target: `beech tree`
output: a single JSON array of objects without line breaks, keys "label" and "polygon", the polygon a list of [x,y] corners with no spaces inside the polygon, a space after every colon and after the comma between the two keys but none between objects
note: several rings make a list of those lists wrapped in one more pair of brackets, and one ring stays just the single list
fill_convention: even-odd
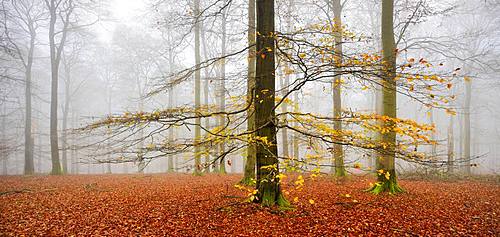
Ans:
[{"label": "beech tree", "polygon": [[[247,94],[246,96],[249,107],[247,111],[247,131],[251,132],[255,130],[255,116],[253,99],[255,94],[255,78],[256,56],[255,41],[256,43],[255,14],[256,13],[255,6],[255,0],[248,0],[248,20],[247,37],[248,51],[247,62],[248,66],[247,73]],[[243,184],[249,185],[253,184],[252,182],[255,178],[255,173],[256,151],[255,143],[249,143],[247,148],[245,164],[244,169],[244,174],[243,179],[239,182]]]},{"label": "beech tree", "polygon": [[[24,151],[25,160],[24,169],[24,174],[33,174],[35,171],[33,154],[34,152],[34,138],[32,134],[32,70],[34,62],[34,56],[37,38],[37,34],[41,23],[46,17],[46,13],[39,1],[15,0],[2,0],[3,25],[4,35],[7,42],[14,52],[13,57],[20,61],[24,70],[25,92]],[[27,42],[23,41],[27,38]]]},{"label": "beech tree", "polygon": [[255,94],[253,101],[255,108],[255,126],[257,129],[256,136],[266,141],[265,143],[256,144],[256,174],[257,182],[256,186],[257,192],[255,202],[261,203],[264,206],[275,206],[273,205],[285,206],[289,205],[281,191],[280,183],[278,153],[276,134],[277,133],[275,109],[275,32],[274,9],[274,1],[264,0],[256,0],[256,50],[258,55],[256,59],[255,90]]},{"label": "beech tree", "polygon": [[[198,112],[201,107],[201,70],[200,66],[201,61],[200,42],[200,0],[194,0],[194,22],[195,54],[195,64],[196,66],[194,78],[195,77],[195,108]],[[200,129],[201,122],[201,118],[197,117],[195,120],[195,130],[194,135],[196,146],[195,144],[194,155],[195,156],[194,173],[196,175],[201,175],[201,168],[202,170],[201,161],[201,148],[199,144],[198,144],[201,138],[201,127]]]},{"label": "beech tree", "polygon": [[[382,0],[381,36],[382,38],[383,61],[382,96],[382,115],[393,118],[397,117],[396,110],[397,106],[396,97],[396,58],[397,52],[394,37],[393,15],[394,9],[394,4],[393,0]],[[398,186],[395,169],[395,156],[393,152],[385,151],[378,154],[376,164],[378,175],[378,180],[379,184],[372,187],[370,192],[377,193],[387,191],[391,193],[396,193],[404,191]],[[391,146],[396,144],[396,134],[393,130],[388,132],[379,134],[383,143]],[[389,120],[383,125],[386,127],[394,126],[393,122]]]},{"label": "beech tree", "polygon": [[[314,177],[320,175],[322,167],[335,167],[331,160],[331,152],[322,154],[320,149],[332,150],[335,145],[348,146],[358,150],[377,152],[384,168],[377,171],[379,178],[372,191],[376,193],[388,190],[379,188],[397,183],[394,168],[394,158],[398,158],[422,164],[435,165],[417,150],[418,146],[431,144],[429,137],[435,127],[406,119],[397,118],[395,112],[395,94],[399,93],[420,101],[431,98],[444,99],[444,95],[438,94],[448,81],[448,77],[427,74],[430,66],[424,59],[419,62],[409,59],[396,70],[394,38],[388,40],[385,35],[386,47],[393,47],[382,57],[376,53],[344,52],[341,62],[334,47],[345,42],[354,43],[363,41],[352,32],[327,24],[313,24],[285,33],[276,31],[274,23],[274,2],[261,0],[256,2],[255,77],[248,76],[247,81],[255,79],[255,88],[248,82],[246,99],[251,95],[251,100],[235,100],[223,110],[218,106],[181,106],[167,109],[110,116],[87,126],[81,131],[93,131],[106,128],[121,136],[113,136],[125,156],[140,152],[147,161],[164,155],[195,152],[195,156],[201,153],[197,147],[203,146],[206,150],[215,149],[223,143],[227,150],[218,154],[208,163],[190,159],[197,166],[206,167],[221,160],[226,156],[255,144],[255,151],[250,155],[251,149],[247,149],[248,156],[256,156],[256,189],[250,189],[250,199],[265,206],[289,206],[281,189],[285,174],[280,173],[280,160],[287,166],[291,164],[299,171],[311,171]],[[306,85],[325,82],[331,85],[338,76],[345,76],[351,86],[359,85],[364,90],[383,82],[385,108],[382,114],[366,114],[345,110],[338,116],[328,116],[300,110],[277,112],[277,108]],[[193,66],[176,72],[148,94],[155,95],[185,81],[197,78],[196,74],[201,70],[249,51],[253,45],[250,36],[246,48],[202,61]],[[316,154],[308,154],[290,162],[290,157],[280,157],[278,152],[277,131],[285,128],[307,139],[318,148]],[[276,98],[275,75],[277,62],[290,65],[288,73],[294,74],[294,80],[289,83],[289,88],[282,98]],[[165,141],[160,135],[173,127],[184,127],[189,128],[195,126],[205,131],[205,136]],[[216,118],[222,116],[227,122],[223,128],[209,128],[198,122],[207,118]],[[130,139],[124,135],[132,129],[137,134],[137,129],[149,129],[142,138]],[[244,123],[249,123],[247,115],[253,111],[255,115],[255,127],[248,126],[243,129]],[[382,141],[365,136],[367,130],[381,133]],[[134,147],[138,139],[150,142],[144,147]],[[333,125],[339,121],[347,125],[345,129],[338,129]],[[341,30],[342,42],[335,42],[335,36]],[[297,185],[303,185],[304,180],[301,174],[297,181]],[[253,64],[249,62],[247,70],[251,70]],[[255,169],[247,165],[248,173]],[[125,158],[112,162],[124,162]],[[355,163],[351,168],[360,168]],[[384,17],[390,13],[386,9]],[[402,137],[396,141],[396,135]]]}]

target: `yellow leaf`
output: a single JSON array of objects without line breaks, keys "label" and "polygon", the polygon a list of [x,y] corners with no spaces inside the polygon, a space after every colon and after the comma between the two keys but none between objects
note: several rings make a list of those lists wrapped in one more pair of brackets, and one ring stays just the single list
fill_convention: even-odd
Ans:
[{"label": "yellow leaf", "polygon": [[352,196],[349,194],[345,194],[345,197],[350,198]]},{"label": "yellow leaf", "polygon": [[299,200],[298,196],[297,198],[296,196],[293,200],[293,202],[298,202]]},{"label": "yellow leaf", "polygon": [[390,173],[388,172],[385,173],[385,177],[388,181],[390,178]]},{"label": "yellow leaf", "polygon": [[309,203],[312,204],[316,203],[315,202],[313,199],[309,199]]}]

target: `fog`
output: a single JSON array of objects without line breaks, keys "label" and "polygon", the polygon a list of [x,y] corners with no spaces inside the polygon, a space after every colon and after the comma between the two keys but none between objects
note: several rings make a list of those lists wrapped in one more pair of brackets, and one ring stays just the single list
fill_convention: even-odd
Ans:
[{"label": "fog", "polygon": [[[62,0],[60,6],[53,9],[56,19],[51,32],[50,1],[24,0],[2,0],[0,46],[0,63],[1,173],[5,175],[54,173],[54,152],[58,153],[62,173],[76,174],[132,173],[190,172],[196,170],[194,144],[196,122],[194,118],[171,125],[148,121],[127,126],[115,124],[89,127],[114,115],[115,119],[139,112],[160,112],[175,108],[186,111],[186,117],[191,116],[197,92],[205,113],[237,110],[245,106],[248,72],[247,38],[248,18],[247,0],[201,0],[198,16],[190,0],[118,0],[110,1]],[[450,80],[450,86],[431,96],[445,95],[453,98],[443,103],[444,97],[437,103],[406,91],[397,91],[397,117],[435,126],[435,132],[429,137],[437,143],[420,145],[417,150],[430,157],[422,162],[413,162],[408,159],[396,159],[397,172],[446,172],[451,153],[454,173],[480,175],[500,173],[500,104],[500,16],[500,2],[496,0],[396,0],[394,8],[394,35],[398,51],[397,58],[398,68],[410,61],[429,62],[432,66],[420,68],[422,74],[437,75]],[[287,107],[279,106],[276,112],[291,111],[328,116],[333,116],[332,77],[306,82],[297,92],[285,94],[306,76],[296,66],[291,74],[286,72],[289,64],[281,57],[276,58],[276,98],[288,97]],[[343,43],[344,54],[380,54],[382,49],[380,0],[343,0],[341,17],[346,36],[352,32],[354,38]],[[292,6],[285,0],[275,2],[275,26],[277,32],[302,37],[291,33],[303,31],[316,24],[325,25],[331,23],[333,14],[325,0],[294,0]],[[300,160],[314,155],[318,159],[301,167],[309,171],[322,163],[321,171],[328,173],[332,148],[320,139],[297,134],[293,129],[281,127],[277,133],[278,157],[293,157]],[[368,83],[345,72],[341,89],[342,111],[371,114],[377,112],[381,90],[380,85]],[[246,148],[229,139],[221,145],[214,141],[202,148],[202,167],[224,165],[228,173],[244,173]],[[349,172],[356,174],[372,170],[375,165],[373,151],[344,143],[345,165]],[[200,118],[203,136],[227,122],[233,133],[247,127],[243,112],[232,119],[217,115]],[[57,113],[56,152],[51,143],[51,102]],[[362,132],[373,137],[374,131],[365,131],[346,122],[343,128]],[[198,70],[201,76],[200,91],[195,91],[195,78]],[[201,45],[196,46],[195,25],[199,25]],[[58,74],[56,98],[53,85],[54,73]],[[195,58],[199,46],[200,60]],[[27,113],[27,102],[31,108],[31,114]],[[368,169],[356,169],[358,164]],[[32,72],[28,81],[28,67]]]}]

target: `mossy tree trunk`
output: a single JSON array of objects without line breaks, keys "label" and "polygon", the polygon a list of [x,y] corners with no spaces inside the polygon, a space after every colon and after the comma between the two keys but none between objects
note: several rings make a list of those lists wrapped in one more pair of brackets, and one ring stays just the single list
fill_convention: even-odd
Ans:
[{"label": "mossy tree trunk", "polygon": [[[396,95],[396,83],[395,79],[396,71],[396,51],[393,27],[393,12],[394,4],[393,0],[382,0],[382,24],[381,35],[382,40],[383,56],[382,83],[382,114],[395,119],[397,106]],[[378,154],[376,165],[377,167],[378,182],[369,190],[376,194],[383,192],[388,192],[392,194],[398,193],[404,191],[398,186],[395,168],[395,152],[390,150],[390,149],[396,145],[396,134],[393,130],[380,135],[382,144],[387,144],[388,150],[381,150]],[[391,127],[395,125],[390,122],[385,122],[383,127]]]},{"label": "mossy tree trunk", "polygon": [[[335,31],[334,34],[335,48],[334,48],[336,60],[339,64],[343,61],[342,36],[342,19],[341,21],[342,6],[339,0],[332,0],[332,6],[334,14],[334,27]],[[332,84],[333,92],[333,113],[334,117],[339,118],[341,117],[342,109],[341,84],[341,75],[335,76]],[[345,177],[347,174],[344,163],[344,153],[342,145],[338,144],[334,144],[333,149],[333,156],[335,168],[335,176],[340,177]],[[342,124],[340,119],[336,119],[333,125],[335,131],[342,131]]]},{"label": "mossy tree trunk", "polygon": [[262,142],[258,143],[256,149],[257,188],[258,192],[255,201],[265,206],[285,206],[289,205],[281,191],[280,182],[277,176],[279,173],[278,151],[276,139],[277,130],[276,126],[275,107],[275,44],[274,33],[275,29],[274,20],[274,0],[257,0],[256,5],[257,12],[256,17],[257,26],[256,31],[258,31],[256,45],[258,54],[256,62],[256,78],[254,104],[255,102],[255,118],[258,138],[268,139],[266,143]]},{"label": "mossy tree trunk", "polygon": [[[252,101],[255,90],[255,81],[256,53],[254,45],[256,41],[255,36],[255,0],[249,0],[248,11],[248,31],[247,35],[249,48],[248,53],[247,88],[247,103],[251,103],[251,104],[247,112],[247,131],[255,131],[255,113],[254,109],[255,105]],[[245,161],[244,172],[244,176],[240,183],[248,185],[252,185],[252,180],[255,179],[256,148],[256,143],[248,143],[247,152]]]}]

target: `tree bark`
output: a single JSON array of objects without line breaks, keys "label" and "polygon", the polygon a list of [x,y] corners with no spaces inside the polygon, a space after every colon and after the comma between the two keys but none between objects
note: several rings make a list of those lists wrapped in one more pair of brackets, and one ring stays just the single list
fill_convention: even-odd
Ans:
[{"label": "tree bark", "polygon": [[[1,145],[5,146],[4,149],[8,149],[7,141],[6,136],[6,132],[7,123],[6,119],[7,117],[6,108],[7,107],[3,106],[2,116],[1,135],[1,140],[2,144]],[[8,175],[8,151],[7,153],[6,151],[1,154],[2,158],[2,174],[4,175]]]},{"label": "tree bark", "polygon": [[[334,52],[335,50],[336,63],[341,64],[343,60],[342,39],[342,22],[341,18],[342,8],[340,0],[333,0],[332,3],[334,14],[334,30],[335,28],[334,37],[335,45]],[[341,85],[341,75],[335,76],[332,84],[333,92],[333,114],[335,118],[341,118],[342,108]],[[346,170],[344,166],[344,153],[342,145],[338,144],[334,144],[333,149],[333,156],[335,167],[335,176],[339,177],[343,177],[347,175]],[[333,124],[335,132],[336,131],[342,132],[342,124],[340,119],[336,119]]]},{"label": "tree bark", "polygon": [[[393,0],[382,0],[382,26],[381,32],[383,56],[382,85],[382,115],[395,118],[397,105],[396,96],[396,82],[394,79],[396,75],[396,49],[394,37],[393,22],[394,4]],[[398,186],[395,169],[395,154],[393,150],[391,150],[396,144],[396,134],[393,130],[385,133],[380,134],[382,144],[384,144],[390,149],[380,151],[377,158],[378,181],[377,184],[372,187],[371,192],[376,194],[387,191],[390,193],[398,193],[404,191]],[[385,127],[391,127],[395,125],[391,122],[387,121],[382,125]]]},{"label": "tree bark", "polygon": [[[286,160],[290,158],[289,151],[290,148],[288,140],[288,129],[284,126],[282,129],[282,152],[283,156]],[[289,70],[289,64],[285,62],[285,66],[284,81],[282,87],[282,91],[283,99],[288,93],[289,92],[288,87],[290,83],[290,73],[286,72]],[[292,26],[291,17],[293,5],[293,0],[289,0],[288,3],[286,17],[287,31],[291,32],[292,30]],[[282,112],[284,113],[284,117],[283,122],[285,125],[288,124],[288,117],[286,113],[288,112],[288,104],[289,103],[285,102],[281,104],[282,108]]]},{"label": "tree bark", "polygon": [[[201,105],[201,78],[200,65],[201,61],[200,48],[200,21],[199,17],[200,13],[200,0],[194,0],[194,6],[195,24],[194,28],[195,46],[195,99],[195,110],[197,114],[200,113]],[[201,148],[199,144],[201,137],[201,118],[197,117],[195,120],[195,129],[194,142],[195,140],[194,157],[195,162],[194,173],[196,175],[201,175]]]},{"label": "tree bark", "polygon": [[[220,112],[225,112],[225,93],[226,95],[225,82],[226,78],[225,77],[226,70],[225,69],[226,60],[227,59],[223,58],[220,64],[220,71],[219,94],[218,92]],[[227,34],[226,30],[227,22],[227,16],[228,12],[225,8],[222,17],[222,28],[221,51],[221,57],[224,57],[226,54],[226,48]],[[219,173],[226,174],[225,156],[221,156],[220,162]],[[219,125],[222,129],[226,124],[225,116],[220,116],[219,121]],[[220,156],[225,153],[225,144],[220,142],[219,147]],[[233,167],[231,164],[231,169],[233,172]]]},{"label": "tree bark", "polygon": [[62,151],[62,172],[64,173],[68,173],[67,156],[68,141],[67,140],[67,127],[70,103],[70,89],[71,71],[69,63],[63,59],[63,63],[65,72],[65,86],[64,99],[62,125],[62,130],[61,139],[63,148]]},{"label": "tree bark", "polygon": [[[247,101],[250,105],[247,114],[247,131],[252,132],[255,130],[255,105],[253,99],[255,92],[255,79],[256,55],[255,45],[256,41],[255,34],[255,15],[256,11],[255,6],[255,0],[249,0],[248,7],[248,19],[247,40],[249,48],[248,51],[247,84]],[[256,152],[256,144],[253,142],[248,142],[247,152],[245,161],[244,172],[244,176],[240,183],[250,185],[255,178]]]},{"label": "tree bark", "polygon": [[454,167],[454,148],[455,150],[454,143],[454,132],[453,127],[454,121],[454,117],[455,116],[451,115],[449,120],[448,131],[448,138],[447,136],[448,143],[447,162],[447,172],[449,173],[453,173]]},{"label": "tree bark", "polygon": [[259,54],[256,63],[256,84],[255,88],[256,92],[254,97],[257,134],[258,138],[267,140],[267,142],[258,142],[256,149],[256,158],[257,180],[256,188],[258,191],[257,196],[254,200],[264,206],[275,206],[273,205],[285,206],[289,205],[281,192],[280,181],[278,177],[279,171],[278,151],[276,139],[275,94],[275,41],[274,34],[275,30],[274,15],[274,0],[257,0],[256,5],[257,13],[256,15],[257,27],[256,31],[259,32],[256,43]]},{"label": "tree bark", "polygon": [[[172,30],[169,25],[167,31],[168,35],[167,36],[168,58],[168,72],[171,76],[174,72],[174,62],[173,47]],[[174,157],[172,154],[168,154],[167,157],[167,172],[171,173],[175,171],[174,162]],[[168,92],[168,108],[170,109],[174,108],[174,93],[175,89],[171,88]],[[175,129],[176,128],[172,127],[168,130],[168,140],[170,146],[174,143],[174,135]]]},{"label": "tree bark", "polygon": [[[57,5],[55,0],[51,0],[47,3],[50,15],[49,32],[49,45],[50,49],[51,71],[51,93],[50,116],[50,143],[51,153],[52,169],[51,174],[58,175],[62,174],[61,166],[59,156],[58,133],[58,91],[58,82],[59,58],[58,56],[62,50],[62,47],[58,49],[57,48],[55,40],[56,35],[55,26],[57,17],[58,17],[56,13],[57,9]],[[65,37],[65,33],[63,31],[63,37]]]},{"label": "tree bark", "polygon": [[466,175],[470,175],[471,173],[471,134],[470,127],[471,129],[470,120],[470,109],[471,99],[472,85],[470,80],[465,80],[465,93],[464,116],[464,139],[463,143],[464,147],[463,152],[463,159],[465,159],[465,165],[464,170]]},{"label": "tree bark", "polygon": [[[204,67],[204,85],[203,91],[204,105],[208,106],[209,104],[209,90],[210,76],[210,72],[208,67]],[[201,24],[201,39],[203,50],[204,56],[204,60],[209,60],[207,45],[206,36],[206,32],[205,28],[203,24]],[[204,161],[205,163],[204,172],[209,174],[210,170],[210,152],[205,152],[205,157]],[[210,119],[212,119],[208,117],[204,119],[204,127],[209,130],[210,124]]]},{"label": "tree bark", "polygon": [[33,56],[34,52],[35,44],[36,33],[32,25],[28,24],[29,29],[30,33],[30,44],[28,54],[27,62],[25,66],[25,77],[26,81],[25,88],[25,100],[26,104],[25,113],[25,158],[24,174],[29,175],[34,174],[34,143],[34,139],[32,133],[32,91],[31,93],[32,85],[32,74]]}]

